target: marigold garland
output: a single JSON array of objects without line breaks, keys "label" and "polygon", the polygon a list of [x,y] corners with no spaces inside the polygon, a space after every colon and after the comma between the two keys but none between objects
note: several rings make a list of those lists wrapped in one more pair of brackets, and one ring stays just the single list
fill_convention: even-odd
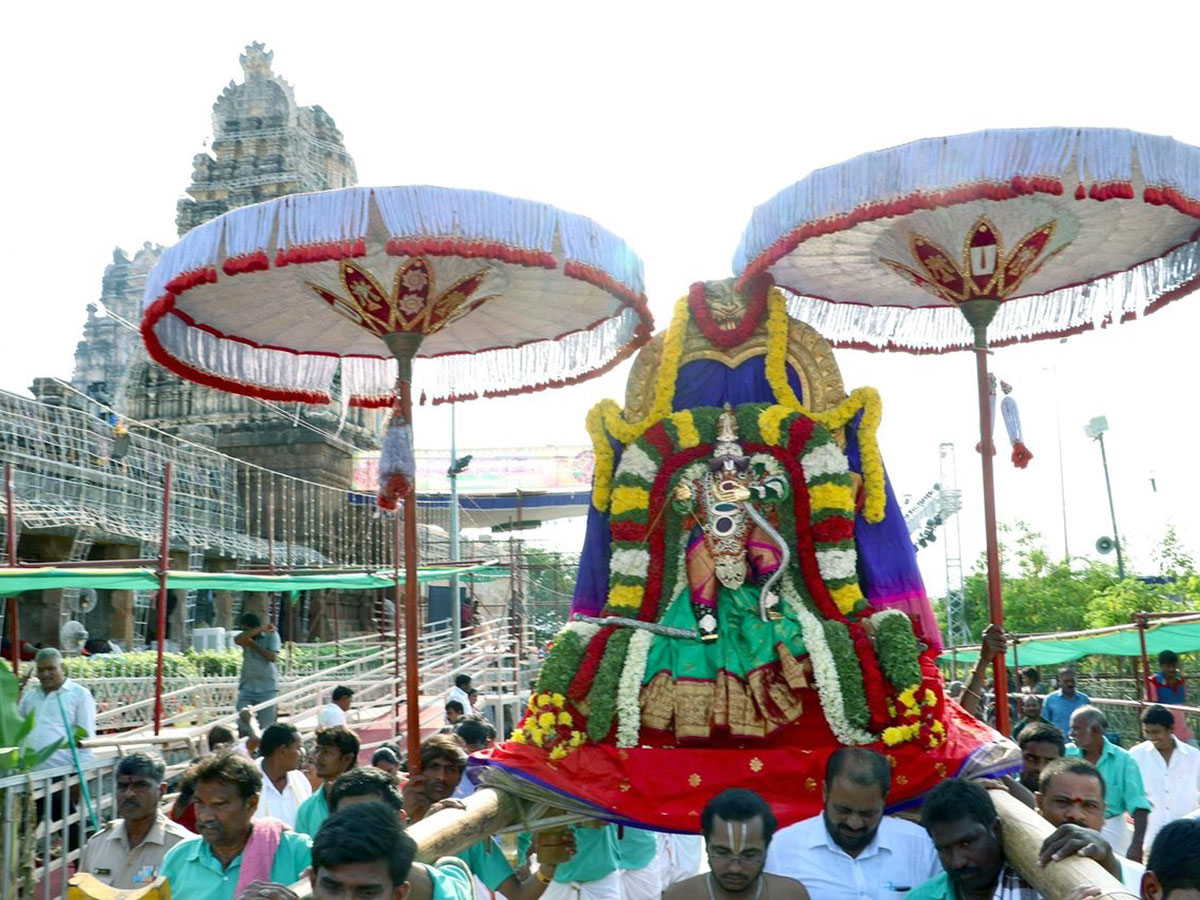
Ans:
[{"label": "marigold garland", "polygon": [[856,388],[839,406],[815,413],[807,410],[796,396],[787,378],[786,361],[787,346],[790,335],[790,318],[787,313],[786,300],[778,289],[772,288],[768,297],[766,378],[774,394],[776,402],[813,419],[832,431],[845,427],[861,409],[863,414],[858,433],[866,495],[864,514],[868,522],[877,522],[883,519],[886,500],[883,465],[876,438],[878,426],[881,419],[881,404],[878,393],[872,388]]},{"label": "marigold garland", "polygon": [[574,727],[574,717],[565,707],[567,699],[559,692],[540,692],[531,697],[524,718],[509,738],[513,743],[533,745],[547,751],[551,759],[562,759],[586,742],[586,736]]}]

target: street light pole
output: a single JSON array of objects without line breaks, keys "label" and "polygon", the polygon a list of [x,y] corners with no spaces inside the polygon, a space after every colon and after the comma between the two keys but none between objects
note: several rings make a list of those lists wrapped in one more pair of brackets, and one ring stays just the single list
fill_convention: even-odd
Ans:
[{"label": "street light pole", "polygon": [[1085,433],[1088,437],[1098,441],[1101,449],[1102,462],[1113,530],[1113,543],[1117,556],[1118,576],[1121,580],[1125,577],[1121,544],[1116,518],[1106,453],[1103,435],[1108,429],[1107,419],[1103,416],[1096,416],[1084,428]]},{"label": "street light pole", "polygon": [[1103,431],[1096,436],[1100,446],[1108,499],[1113,530],[1113,537],[1117,560],[1118,572],[1118,577],[1123,580],[1125,576],[1124,571],[1121,543],[1115,515],[1115,510],[1103,436]]}]

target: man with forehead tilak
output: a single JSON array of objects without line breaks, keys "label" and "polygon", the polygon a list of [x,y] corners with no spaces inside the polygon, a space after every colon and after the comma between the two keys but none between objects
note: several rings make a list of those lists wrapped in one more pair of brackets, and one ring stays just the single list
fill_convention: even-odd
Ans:
[{"label": "man with forehead tilak", "polygon": [[1042,771],[1036,809],[1057,830],[1044,841],[1039,858],[1041,865],[1075,854],[1094,859],[1135,894],[1140,892],[1145,868],[1140,864],[1117,855],[1101,834],[1105,823],[1106,787],[1102,775],[1094,765],[1080,758],[1064,758],[1051,761]]},{"label": "man with forehead tilak", "polygon": [[767,853],[777,822],[768,805],[759,795],[749,790],[734,788],[720,793],[707,804],[700,816],[710,870],[672,885],[662,895],[665,900],[792,900],[807,900],[810,895],[801,883],[791,878],[763,872]]}]

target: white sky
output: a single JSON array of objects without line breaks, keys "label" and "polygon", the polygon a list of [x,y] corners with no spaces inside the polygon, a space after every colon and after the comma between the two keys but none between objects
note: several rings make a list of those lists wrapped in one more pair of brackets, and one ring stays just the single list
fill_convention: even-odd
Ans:
[{"label": "white sky", "polygon": [[[69,376],[88,301],[96,300],[113,247],[175,241],[175,201],[190,182],[192,156],[211,135],[211,105],[225,84],[242,76],[237,55],[253,39],[275,51],[274,70],[294,85],[299,103],[323,105],[343,131],[363,185],[422,183],[484,189],[545,201],[594,218],[626,240],[645,261],[648,293],[660,327],[689,282],[730,275],[731,256],[752,208],[815,168],[903,141],[985,128],[1066,125],[1126,127],[1200,144],[1195,61],[1172,36],[1196,34],[1200,10],[1196,3],[849,4],[763,3],[326,3],[22,4],[9,9],[0,68],[5,90],[5,212],[0,240],[8,261],[6,312],[0,332],[0,387],[24,391],[35,375]],[[1200,296],[1192,295],[1149,318],[1102,333],[999,350],[992,369],[1015,387],[1033,463],[1022,472],[998,457],[998,501],[1001,520],[1029,520],[1061,551],[1063,539],[1055,421],[1060,414],[1070,550],[1081,554],[1110,529],[1098,450],[1081,430],[1094,414],[1109,417],[1108,451],[1119,523],[1135,570],[1150,571],[1150,548],[1172,522],[1200,556],[1194,384]],[[965,353],[933,358],[842,351],[839,356],[847,385],[874,384],[885,398],[882,446],[898,493],[920,495],[937,479],[938,443],[954,441],[967,504],[960,519],[966,561],[983,547],[972,358]],[[458,418],[459,448],[584,443],[583,415],[600,396],[622,397],[626,366],[602,379],[564,391],[465,405]],[[445,410],[423,410],[416,426],[419,447],[447,446],[450,432]],[[942,542],[920,555],[931,595],[944,592]]]}]

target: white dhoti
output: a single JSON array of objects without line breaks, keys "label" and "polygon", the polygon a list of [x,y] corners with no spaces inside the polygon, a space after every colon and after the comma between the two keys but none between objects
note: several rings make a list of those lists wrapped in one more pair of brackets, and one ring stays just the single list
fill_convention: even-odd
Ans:
[{"label": "white dhoti", "polygon": [[661,861],[662,856],[657,856],[646,866],[639,869],[625,869],[620,871],[621,879],[621,894],[622,900],[659,900],[664,888],[664,884]]},{"label": "white dhoti", "polygon": [[663,888],[693,876],[699,873],[703,851],[703,838],[699,835],[665,833],[659,832],[658,837],[659,841]]},{"label": "white dhoti", "polygon": [[1124,857],[1130,846],[1132,838],[1132,829],[1126,820],[1125,813],[1106,818],[1101,834],[1110,845],[1115,855],[1119,857]]},{"label": "white dhoti", "polygon": [[588,882],[576,882],[566,883],[552,882],[541,896],[541,900],[622,900],[622,872],[614,871],[600,879]]}]

